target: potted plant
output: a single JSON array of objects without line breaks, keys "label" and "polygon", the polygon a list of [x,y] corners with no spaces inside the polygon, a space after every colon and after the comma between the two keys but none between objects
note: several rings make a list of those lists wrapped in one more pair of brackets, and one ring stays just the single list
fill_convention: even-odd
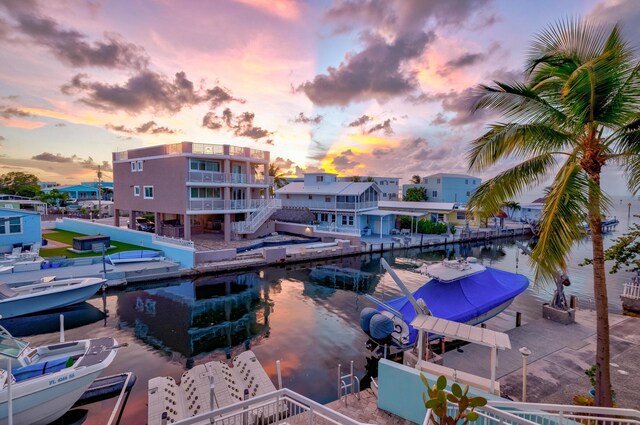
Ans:
[{"label": "potted plant", "polygon": [[[479,415],[475,410],[476,407],[481,407],[487,405],[487,400],[482,397],[468,397],[469,386],[465,385],[464,389],[458,384],[454,382],[451,386],[451,392],[446,392],[447,382],[446,377],[440,376],[434,385],[430,386],[425,376],[421,373],[420,375],[423,383],[427,388],[427,394],[423,393],[423,401],[427,411],[431,408],[432,414],[432,419],[436,425],[465,425],[478,419]],[[450,416],[448,413],[447,402],[457,404],[457,412],[455,416]]]}]

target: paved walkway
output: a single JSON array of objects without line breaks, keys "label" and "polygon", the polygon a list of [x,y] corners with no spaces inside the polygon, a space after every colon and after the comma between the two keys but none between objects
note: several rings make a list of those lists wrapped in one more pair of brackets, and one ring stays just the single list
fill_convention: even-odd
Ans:
[{"label": "paved walkway", "polygon": [[344,415],[349,417],[362,423],[384,425],[404,425],[413,424],[413,422],[406,420],[388,412],[380,409],[377,406],[378,399],[371,389],[366,389],[360,392],[360,400],[356,399],[353,395],[349,395],[346,406],[341,399],[327,404],[327,407],[339,412]]}]

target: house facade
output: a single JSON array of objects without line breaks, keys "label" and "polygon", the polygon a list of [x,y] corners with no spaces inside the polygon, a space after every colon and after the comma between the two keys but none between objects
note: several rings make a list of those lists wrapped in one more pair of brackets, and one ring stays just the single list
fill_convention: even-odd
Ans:
[{"label": "house facade", "polygon": [[[378,177],[375,176],[371,177],[360,177],[361,181],[370,179],[376,183],[381,192],[380,199],[383,200],[388,200],[390,201],[399,200],[400,179],[393,177]],[[344,177],[337,177],[337,181],[353,181],[354,177],[342,176]]]},{"label": "house facade", "polygon": [[183,142],[174,144],[155,146],[113,153],[113,191],[117,194],[114,200],[116,222],[118,226],[121,211],[129,215],[129,227],[136,228],[136,217],[145,214],[153,214],[155,218],[155,232],[160,235],[190,239],[194,236],[209,234],[214,239],[216,235],[230,241],[233,233],[237,235],[252,233],[268,218],[268,212],[276,209],[277,203],[264,197],[274,180],[268,174],[270,152],[238,146]]},{"label": "house facade", "polygon": [[369,231],[388,235],[395,221],[386,214],[379,214],[378,207],[382,192],[375,182],[366,182],[338,181],[337,174],[327,173],[311,173],[304,175],[304,182],[292,182],[276,191],[276,198],[280,200],[283,208],[306,208],[314,215],[318,225],[337,231],[360,233]]},{"label": "house facade", "polygon": [[402,190],[403,198],[406,194],[407,189],[414,187],[422,187],[426,189],[429,202],[461,203],[463,204],[467,202],[473,193],[481,183],[481,179],[470,175],[458,174],[439,173],[423,177],[421,184],[404,184]]},{"label": "house facade", "polygon": [[12,209],[0,208],[0,252],[11,252],[15,246],[26,246],[41,242],[42,237],[41,232],[41,217],[39,213],[31,211]]},{"label": "house facade", "polygon": [[[82,184],[77,185],[71,185],[51,187],[43,189],[42,192],[46,193],[50,193],[52,190],[56,190],[61,193],[67,193],[70,201],[74,201],[98,200],[98,190],[97,185],[93,186]],[[106,199],[104,195],[103,193],[103,199]]]},{"label": "house facade", "polygon": [[451,223],[457,226],[464,226],[468,224],[471,226],[477,226],[481,224],[473,215],[468,213],[460,204],[448,202],[433,202],[429,201],[425,202],[386,201],[385,201],[379,202],[379,209],[393,211],[399,215],[408,215],[410,213],[419,219],[425,219],[437,222]]}]

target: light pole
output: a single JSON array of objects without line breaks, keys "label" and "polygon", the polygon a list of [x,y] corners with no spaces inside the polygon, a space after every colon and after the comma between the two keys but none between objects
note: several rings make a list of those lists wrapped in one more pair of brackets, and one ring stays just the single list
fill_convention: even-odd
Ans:
[{"label": "light pole", "polygon": [[527,347],[523,347],[519,349],[519,351],[522,355],[523,359],[523,379],[522,398],[522,402],[526,402],[526,394],[527,366],[527,358],[531,353],[531,352]]}]

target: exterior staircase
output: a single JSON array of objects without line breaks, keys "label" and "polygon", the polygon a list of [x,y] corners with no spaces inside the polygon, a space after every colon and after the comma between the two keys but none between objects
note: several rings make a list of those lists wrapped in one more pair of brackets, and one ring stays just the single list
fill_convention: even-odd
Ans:
[{"label": "exterior staircase", "polygon": [[236,234],[250,234],[255,233],[258,229],[274,212],[282,207],[282,201],[279,199],[271,198],[269,199],[262,199],[258,205],[256,210],[249,215],[245,221],[236,222],[232,223],[232,232]]}]

